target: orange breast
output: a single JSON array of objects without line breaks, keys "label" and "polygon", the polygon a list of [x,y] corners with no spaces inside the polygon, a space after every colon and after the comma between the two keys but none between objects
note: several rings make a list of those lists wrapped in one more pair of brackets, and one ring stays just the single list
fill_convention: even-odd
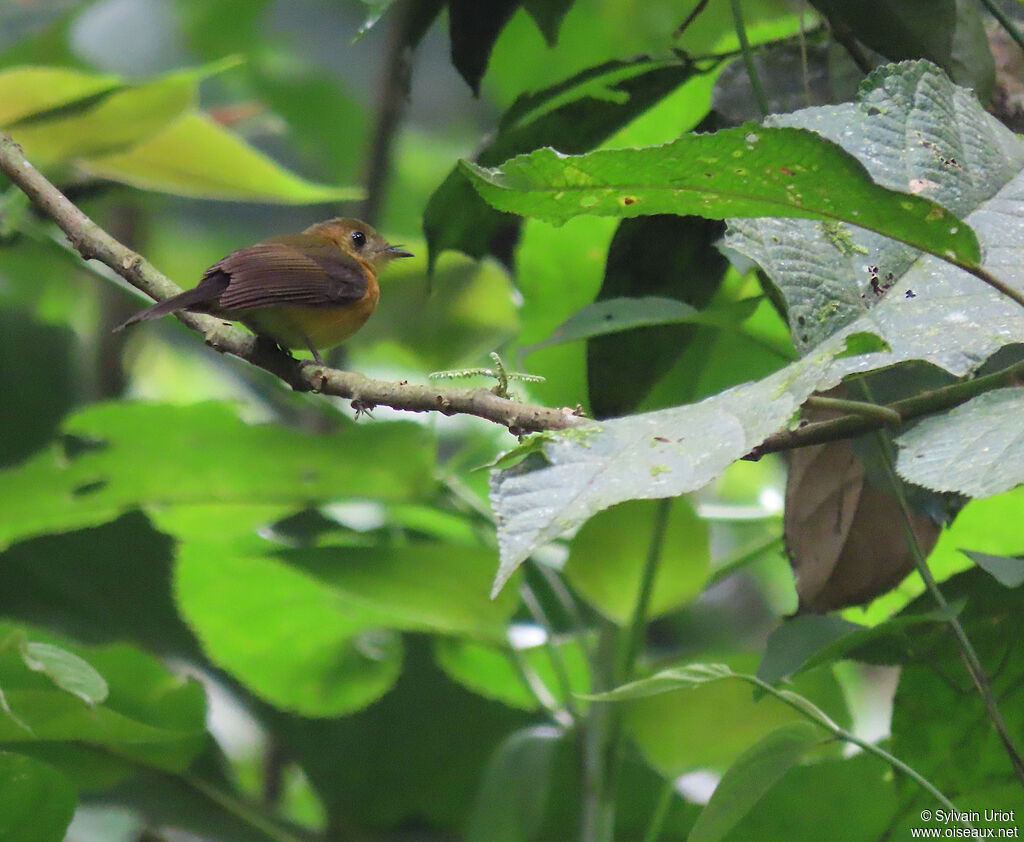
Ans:
[{"label": "orange breast", "polygon": [[310,306],[276,305],[247,311],[242,321],[255,332],[272,339],[284,347],[292,349],[306,349],[311,345],[319,350],[335,346],[354,334],[365,323],[376,307],[379,297],[379,286],[371,273],[367,293],[360,301],[340,306]]}]

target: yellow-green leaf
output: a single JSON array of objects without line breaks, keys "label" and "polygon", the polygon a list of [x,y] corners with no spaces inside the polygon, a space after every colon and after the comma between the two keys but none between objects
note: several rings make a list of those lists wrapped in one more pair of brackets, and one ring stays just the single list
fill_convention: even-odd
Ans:
[{"label": "yellow-green leaf", "polygon": [[121,83],[117,76],[105,74],[96,74],[68,68],[40,66],[15,66],[0,71],[0,125],[7,126],[20,119],[93,96],[113,89]]},{"label": "yellow-green leaf", "polygon": [[10,134],[21,144],[30,160],[38,167],[47,168],[78,158],[105,154],[123,150],[158,132],[192,107],[197,99],[198,84],[205,78],[237,64],[237,59],[229,58],[201,67],[182,70],[113,92],[108,96],[57,112],[51,116],[23,122],[11,128]]},{"label": "yellow-green leaf", "polygon": [[359,188],[326,185],[309,181],[289,171],[223,128],[208,116],[196,111],[189,111],[163,130],[123,152],[92,158],[79,164],[87,173],[141,188],[200,198],[297,204],[358,199],[362,194]]}]

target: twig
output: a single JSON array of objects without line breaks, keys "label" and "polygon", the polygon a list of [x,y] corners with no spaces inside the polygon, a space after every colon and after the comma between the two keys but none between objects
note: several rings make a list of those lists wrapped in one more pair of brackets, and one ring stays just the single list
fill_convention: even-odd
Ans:
[{"label": "twig", "polygon": [[884,424],[899,425],[903,423],[903,418],[899,413],[888,407],[878,404],[816,395],[812,395],[804,402],[806,407],[822,410],[827,410],[845,412],[855,416],[862,416],[879,420]]},{"label": "twig", "polygon": [[[1024,360],[991,374],[922,393],[916,396],[884,405],[883,409],[899,415],[902,425],[923,416],[954,408],[980,394],[994,389],[1020,385],[1020,378],[1024,376]],[[893,416],[885,412],[873,417],[861,413],[845,415],[835,419],[807,424],[792,430],[784,430],[772,435],[746,455],[743,459],[754,461],[769,453],[784,451],[821,443],[856,437],[891,425]]]},{"label": "twig", "polygon": [[681,37],[693,22],[704,10],[710,0],[699,0],[696,6],[687,17],[676,29],[673,33],[673,39],[677,39]]},{"label": "twig", "polygon": [[[357,401],[362,407],[387,406],[399,410],[416,412],[437,411],[446,415],[469,414],[506,426],[514,433],[563,429],[592,422],[568,408],[556,409],[504,399],[485,389],[441,389],[434,386],[380,381],[355,373],[303,362],[248,333],[211,316],[183,312],[175,315],[187,326],[203,335],[207,345],[222,353],[230,353],[279,377],[297,391],[313,391]],[[26,160],[19,146],[7,135],[0,132],[0,171],[22,190],[42,213],[54,221],[85,260],[98,259],[136,288],[159,300],[181,292],[180,288],[139,255],[118,242],[79,209]]]}]

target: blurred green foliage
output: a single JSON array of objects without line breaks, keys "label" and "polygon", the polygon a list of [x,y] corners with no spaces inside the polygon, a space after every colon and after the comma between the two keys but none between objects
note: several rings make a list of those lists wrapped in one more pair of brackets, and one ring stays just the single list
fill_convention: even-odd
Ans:
[{"label": "blurred green foliage", "polygon": [[[797,711],[738,682],[695,682],[612,704],[592,695],[688,662],[721,663],[747,673],[784,660],[799,692],[844,727],[877,737],[891,722],[869,711],[892,704],[890,748],[962,806],[1024,809],[1010,763],[917,576],[847,617],[869,628],[802,619],[769,638],[797,600],[781,547],[782,461],[738,462],[702,488],[665,504],[649,499],[662,468],[633,470],[651,454],[617,456],[616,477],[632,489],[570,536],[539,546],[492,601],[499,551],[487,466],[516,439],[479,418],[354,414],[343,400],[291,392],[269,375],[211,351],[172,320],[110,334],[141,302],[104,268],[81,262],[52,224],[4,181],[0,220],[0,842],[127,842],[182,830],[204,840],[445,840],[538,842],[683,839],[699,820],[702,839],[863,839],[904,831],[931,799],[872,756],[804,751],[816,741]],[[186,288],[228,251],[336,215],[374,214],[373,225],[417,254],[383,276],[380,309],[331,361],[382,378],[423,382],[430,371],[488,365],[489,351],[546,380],[512,385],[519,398],[610,417],[677,407],[774,374],[797,358],[781,294],[757,267],[721,246],[722,222],[741,201],[769,213],[746,173],[730,171],[724,193],[639,216],[613,199],[608,216],[542,211],[552,191],[519,205],[485,192],[509,187],[492,168],[527,153],[505,176],[539,160],[576,192],[594,177],[540,146],[603,163],[635,201],[658,193],[701,155],[743,148],[753,127],[697,138],[759,117],[731,3],[609,0],[303,0],[40,0],[0,4],[0,125],[89,216]],[[926,58],[985,97],[999,88],[980,13],[969,3],[909,4],[896,29],[877,27],[896,0],[795,7],[785,0],[743,2],[744,29],[772,101],[819,106],[849,97],[850,80],[889,60]],[[1020,589],[1004,588],[958,550],[1012,557],[1023,552],[1019,490],[966,504],[931,556],[1006,704],[1012,736],[1020,742]],[[826,181],[848,202],[834,218],[856,219],[855,191],[880,201],[871,224],[939,253],[951,245],[971,257],[972,231],[920,234],[934,206],[872,185],[857,162],[820,138],[779,129],[757,141],[822,154],[832,168],[799,182],[808,194]],[[893,701],[849,665],[851,657],[905,669]],[[682,432],[714,449],[736,445],[741,420]],[[725,773],[728,786],[700,821],[713,782]],[[544,462],[537,446],[503,481]]]}]

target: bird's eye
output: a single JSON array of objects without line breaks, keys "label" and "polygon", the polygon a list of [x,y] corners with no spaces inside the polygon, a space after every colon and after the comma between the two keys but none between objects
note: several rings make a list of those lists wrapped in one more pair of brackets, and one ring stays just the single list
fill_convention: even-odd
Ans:
[{"label": "bird's eye", "polygon": [[366,235],[361,231],[356,230],[351,233],[350,238],[355,248],[360,249],[366,244]]}]

